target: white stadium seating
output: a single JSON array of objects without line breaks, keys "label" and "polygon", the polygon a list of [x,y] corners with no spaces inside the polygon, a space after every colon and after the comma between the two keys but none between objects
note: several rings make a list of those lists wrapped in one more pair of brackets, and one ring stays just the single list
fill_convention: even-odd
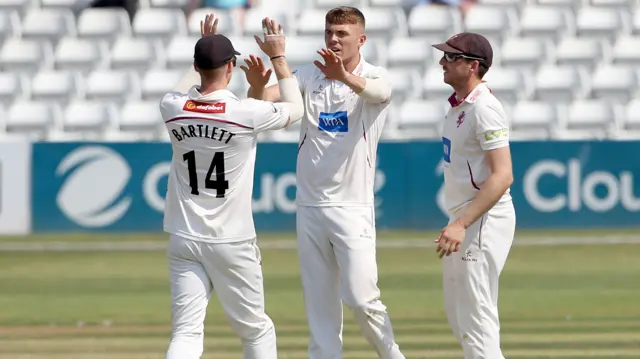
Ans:
[{"label": "white stadium seating", "polygon": [[[640,0],[479,0],[463,18],[455,7],[415,5],[409,0],[283,0],[261,1],[259,6],[248,11],[242,23],[229,12],[199,8],[189,16],[185,15],[188,0],[143,0],[133,19],[121,8],[91,8],[79,11],[77,0],[0,0],[0,137],[24,136],[49,141],[88,139],[123,141],[166,140],[157,104],[163,94],[171,90],[192,63],[193,46],[199,37],[200,23],[206,13],[215,12],[220,18],[219,30],[230,37],[240,52],[239,65],[251,54],[264,58],[252,36],[261,33],[261,17],[270,16],[283,23],[288,38],[287,59],[296,68],[320,58],[316,51],[324,46],[324,17],[326,10],[337,5],[353,5],[361,8],[367,19],[368,41],[361,51],[368,61],[387,68],[395,89],[383,138],[387,140],[423,138],[437,140],[451,88],[442,82],[442,68],[437,64],[442,54],[430,45],[461,31],[478,31],[489,38],[494,47],[494,65],[484,79],[502,102],[512,122],[514,140],[640,138]],[[299,140],[297,124],[287,130],[262,136],[260,140],[294,142]],[[246,97],[247,85],[241,70],[235,69],[229,88],[240,97]]]}]

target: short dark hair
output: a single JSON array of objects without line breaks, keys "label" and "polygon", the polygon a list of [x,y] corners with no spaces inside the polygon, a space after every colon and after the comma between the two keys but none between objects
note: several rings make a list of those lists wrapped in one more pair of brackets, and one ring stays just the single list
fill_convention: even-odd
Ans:
[{"label": "short dark hair", "polygon": [[342,6],[329,10],[325,17],[326,22],[330,24],[360,24],[365,28],[365,17],[361,11],[354,7],[345,6]]},{"label": "short dark hair", "polygon": [[[480,79],[482,79],[488,71],[489,69],[486,64],[483,63],[483,61],[479,61],[479,63],[478,70],[477,74]],[[476,60],[464,59],[468,62],[474,61],[478,61],[479,60]]]}]

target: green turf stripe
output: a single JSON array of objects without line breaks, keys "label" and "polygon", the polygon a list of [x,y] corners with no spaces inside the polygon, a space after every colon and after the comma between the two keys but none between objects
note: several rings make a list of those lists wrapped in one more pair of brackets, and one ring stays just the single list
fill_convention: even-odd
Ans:
[{"label": "green turf stripe", "polygon": [[[105,335],[112,338],[120,338],[135,337],[139,338],[150,337],[166,337],[170,332],[170,328],[166,326],[130,327],[126,326],[66,327],[9,327],[0,328],[0,338],[4,337],[21,339],[40,338],[64,338],[68,337],[79,338],[93,337],[97,335]],[[617,337],[631,333],[640,333],[640,323],[629,323],[608,324],[610,326],[603,326],[596,323],[585,323],[581,325],[574,323],[557,324],[556,326],[548,325],[537,325],[533,323],[524,323],[507,325],[502,328],[503,336],[518,335],[543,335],[548,336],[553,335],[564,336],[570,334],[587,334],[610,335]],[[393,327],[398,338],[419,335],[425,336],[442,335],[450,335],[452,330],[445,324],[401,325]],[[276,329],[279,337],[288,337],[305,338],[309,336],[307,325],[277,325]],[[234,337],[235,335],[228,326],[224,325],[205,326],[206,335],[226,337]],[[352,323],[345,325],[344,336],[360,336],[360,328]]]},{"label": "green turf stripe", "polygon": [[[97,337],[93,338],[41,339],[13,339],[2,344],[2,351],[22,352],[29,351],[41,353],[46,352],[58,352],[63,350],[73,352],[89,350],[101,351],[100,349],[118,352],[129,351],[134,352],[149,351],[167,344],[168,338],[124,338]],[[506,350],[512,349],[517,350],[527,349],[536,350],[561,349],[635,349],[640,350],[640,333],[626,333],[622,335],[579,335],[573,334],[553,336],[533,335],[505,335],[502,339],[502,347]],[[444,349],[455,349],[460,346],[451,335],[436,335],[432,336],[414,336],[398,338],[398,342],[402,348],[407,350]],[[234,351],[240,348],[239,339],[234,337],[225,337],[207,336],[205,342],[206,348],[212,348],[218,351]],[[306,338],[286,337],[280,336],[278,339],[279,347],[287,351],[305,350],[307,346]],[[349,336],[344,339],[346,348],[353,350],[366,350],[371,347],[361,336]]]}]

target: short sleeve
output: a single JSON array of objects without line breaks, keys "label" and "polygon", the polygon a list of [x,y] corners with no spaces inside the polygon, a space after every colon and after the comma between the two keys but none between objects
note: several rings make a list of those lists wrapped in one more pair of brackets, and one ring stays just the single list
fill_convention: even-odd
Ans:
[{"label": "short sleeve", "polygon": [[476,136],[483,150],[487,151],[507,146],[509,145],[509,127],[505,112],[499,104],[486,104],[478,103],[476,106]]},{"label": "short sleeve", "polygon": [[165,122],[169,120],[177,115],[175,107],[175,102],[180,100],[181,94],[177,92],[169,92],[164,95],[159,104],[159,108],[163,119]]},{"label": "short sleeve", "polygon": [[262,132],[270,130],[275,130],[283,128],[287,125],[290,117],[290,110],[285,104],[249,99],[247,102],[251,109],[251,114],[253,121],[253,126],[254,132]]},{"label": "short sleeve", "polygon": [[304,93],[304,91],[310,81],[310,80],[313,75],[315,69],[315,66],[310,65],[306,65],[295,69],[291,72],[296,79],[298,83],[301,93]]}]

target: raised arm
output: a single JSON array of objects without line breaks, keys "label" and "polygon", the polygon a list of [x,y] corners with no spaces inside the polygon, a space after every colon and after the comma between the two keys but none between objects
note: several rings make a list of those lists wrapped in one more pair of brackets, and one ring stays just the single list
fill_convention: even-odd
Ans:
[{"label": "raised arm", "polygon": [[[269,80],[272,70],[266,70],[263,62],[261,58],[251,55],[249,60],[245,60],[248,66],[240,66],[245,73],[250,84],[256,84],[255,88],[260,89],[259,93],[248,97],[260,100],[279,103],[288,108],[290,112],[290,117],[286,125],[300,120],[304,112],[303,101],[296,78],[292,74],[285,57],[285,38],[282,26],[266,17],[263,21],[264,37],[264,41],[255,35],[256,41],[261,49],[271,60],[272,66],[278,80],[278,87],[273,90],[273,86],[265,90],[265,85]],[[277,97],[272,93],[277,91]]]}]

